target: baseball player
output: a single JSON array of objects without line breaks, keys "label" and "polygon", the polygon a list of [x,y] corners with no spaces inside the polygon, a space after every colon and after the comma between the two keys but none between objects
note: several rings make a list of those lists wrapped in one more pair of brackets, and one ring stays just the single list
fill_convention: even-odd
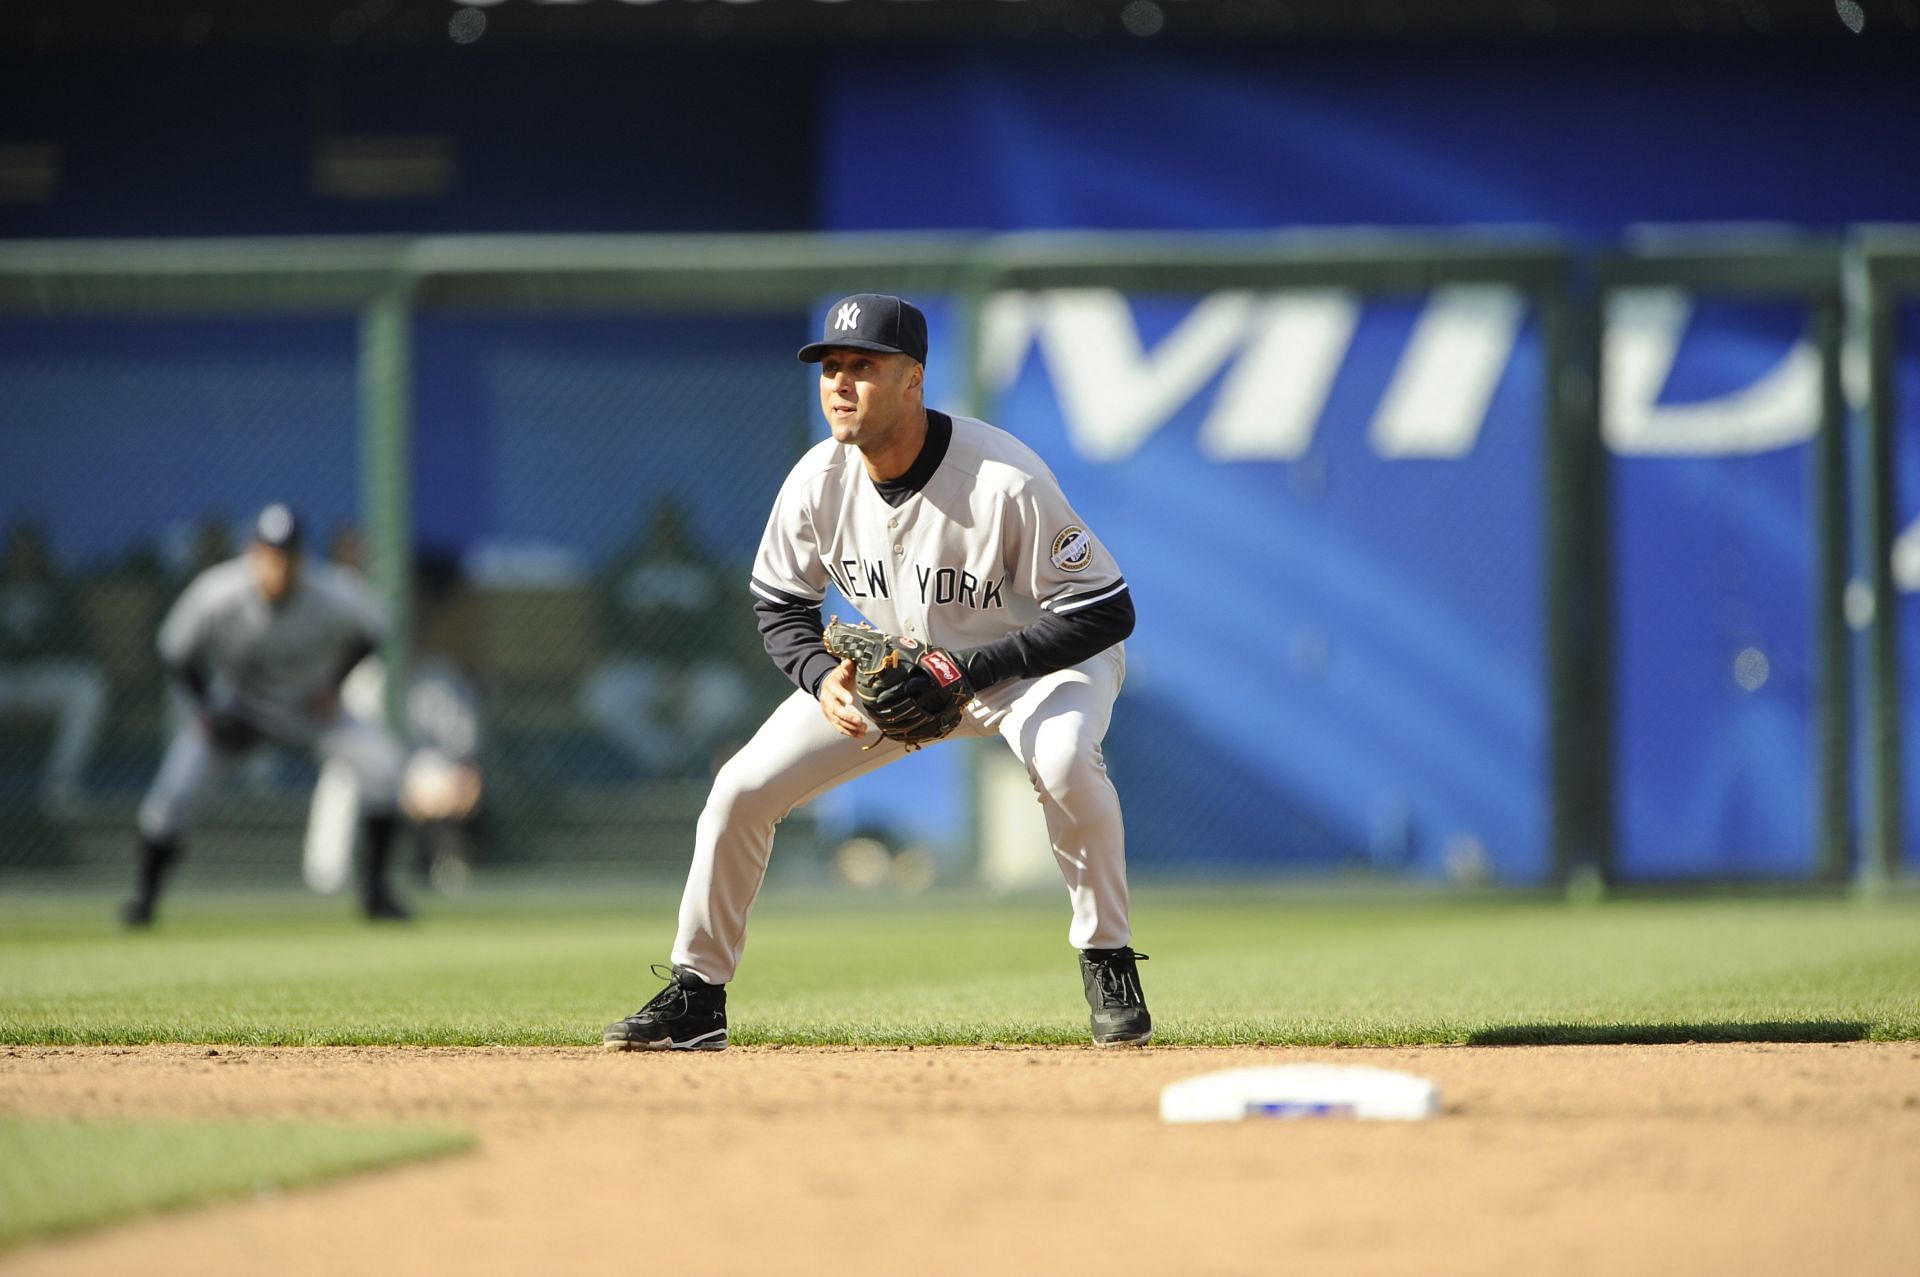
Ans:
[{"label": "baseball player", "polygon": [[180,839],[203,795],[233,764],[262,744],[310,749],[321,763],[338,759],[353,770],[361,796],[366,853],[362,903],[369,918],[399,920],[410,915],[387,885],[387,862],[395,826],[402,748],[381,722],[355,717],[342,708],[339,692],[347,673],[378,646],[387,624],[383,601],[363,579],[331,565],[304,562],[302,522],[287,505],[274,503],[260,513],[245,553],[201,572],[183,592],[160,627],[157,644],[162,660],[195,709],[175,734],[139,811],[140,861],[137,895],[123,909],[123,921],[134,926],[150,925],[165,875],[181,854]]},{"label": "baseball player", "polygon": [[[1128,587],[1111,555],[1072,510],[1045,464],[1025,444],[986,422],[930,410],[923,403],[927,328],[920,310],[897,297],[858,293],[829,309],[821,340],[801,348],[799,359],[820,364],[819,399],[833,436],[807,451],[780,488],[756,560],[750,584],[766,650],[797,687],[718,774],[701,817],[669,969],[656,967],[668,986],[635,1013],[606,1027],[602,1043],[616,1049],[721,1049],[727,1045],[726,991],[741,958],[749,916],[766,871],[776,824],[796,807],[948,730],[959,736],[999,735],[1024,762],[1041,803],[1073,909],[1068,939],[1078,952],[1097,1045],[1144,1045],[1153,1033],[1130,942],[1122,812],[1103,760],[1102,742],[1124,674],[1123,641],[1135,619]],[[863,668],[830,652],[819,609],[830,581],[879,628],[890,659]],[[941,721],[910,713],[894,693],[954,710]],[[869,673],[901,681],[870,696]]]}]

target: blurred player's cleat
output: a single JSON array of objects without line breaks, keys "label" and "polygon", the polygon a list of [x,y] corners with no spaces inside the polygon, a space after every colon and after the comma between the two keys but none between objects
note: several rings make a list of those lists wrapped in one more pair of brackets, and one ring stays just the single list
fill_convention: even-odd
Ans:
[{"label": "blurred player's cleat", "polygon": [[135,894],[120,910],[121,923],[130,928],[143,928],[151,926],[154,920],[157,903],[167,873],[180,858],[181,848],[177,839],[141,836],[139,846],[138,875]]},{"label": "blurred player's cleat", "polygon": [[395,896],[385,890],[374,893],[363,902],[363,912],[370,921],[411,921],[412,912]]},{"label": "blurred player's cleat", "polygon": [[689,969],[678,966],[667,968],[655,963],[654,973],[669,981],[668,986],[635,1013],[606,1027],[603,1033],[603,1046],[608,1049],[629,1050],[722,1050],[728,1045],[725,985],[710,985]]},{"label": "blurred player's cleat", "polygon": [[1091,1012],[1092,1037],[1096,1046],[1144,1046],[1152,1039],[1152,1021],[1142,993],[1136,963],[1149,957],[1124,946],[1117,949],[1089,949],[1079,952],[1085,993]]}]

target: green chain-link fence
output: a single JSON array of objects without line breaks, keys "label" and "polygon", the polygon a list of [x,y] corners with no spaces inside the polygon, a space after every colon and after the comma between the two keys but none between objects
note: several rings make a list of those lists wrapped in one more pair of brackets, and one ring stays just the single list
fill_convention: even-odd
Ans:
[{"label": "green chain-link fence", "polygon": [[[1113,287],[1135,295],[1194,296],[1216,289],[1331,289],[1406,299],[1449,284],[1503,284],[1529,299],[1544,353],[1542,523],[1553,863],[1560,871],[1611,857],[1609,533],[1593,384],[1596,313],[1558,251],[1406,239],[1351,245],[1180,238],[952,240],[939,238],[583,239],[6,246],[0,257],[0,424],[8,459],[42,479],[8,491],[9,576],[0,589],[0,870],[113,876],[127,872],[133,811],[181,710],[171,703],[152,646],[157,622],[197,567],[236,551],[258,506],[289,498],[310,518],[315,552],[356,563],[390,595],[400,623],[384,657],[415,693],[385,706],[419,746],[451,758],[464,738],[485,795],[441,849],[457,864],[680,866],[713,762],[755,726],[785,687],[760,653],[741,587],[774,487],[815,428],[811,381],[790,358],[819,301],[859,287],[946,298],[960,349],[974,350],[982,300],[996,291]],[[314,849],[312,760],[265,753],[238,776],[195,830],[188,873],[256,870],[279,878]],[[820,844],[803,818],[782,835],[784,864],[817,863]],[[963,403],[984,405],[979,359],[969,359]],[[1659,269],[1657,282],[1709,286],[1715,274]],[[1816,619],[1837,617],[1829,562]],[[364,679],[353,693],[377,713],[384,696]],[[1829,314],[1822,350],[1836,369]],[[1602,282],[1647,282],[1629,268]]]}]

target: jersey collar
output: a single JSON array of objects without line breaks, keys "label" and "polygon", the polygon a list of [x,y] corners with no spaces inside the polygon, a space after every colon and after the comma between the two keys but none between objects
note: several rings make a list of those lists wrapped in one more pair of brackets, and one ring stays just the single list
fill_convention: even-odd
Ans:
[{"label": "jersey collar", "polygon": [[941,412],[929,408],[927,434],[920,453],[911,466],[901,476],[888,480],[872,480],[875,490],[891,506],[897,507],[926,486],[943,462],[951,444],[953,429],[951,417]]}]

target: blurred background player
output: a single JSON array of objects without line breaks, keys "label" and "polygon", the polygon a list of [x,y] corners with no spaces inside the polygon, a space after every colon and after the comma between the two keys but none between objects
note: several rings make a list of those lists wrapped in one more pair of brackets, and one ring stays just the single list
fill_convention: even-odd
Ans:
[{"label": "blurred background player", "polygon": [[620,747],[648,778],[708,775],[711,756],[740,728],[750,701],[748,678],[738,661],[715,652],[712,635],[728,633],[728,604],[735,598],[734,574],[722,570],[694,540],[685,509],[676,499],[662,499],[639,535],[611,564],[601,584],[601,619],[607,647],[616,654],[589,672],[580,685],[579,711]]},{"label": "blurred background player", "polygon": [[378,720],[358,718],[341,703],[340,688],[349,671],[379,646],[387,624],[384,604],[364,581],[331,565],[304,562],[302,522],[284,503],[262,510],[244,554],[201,572],[176,602],[159,630],[159,656],[195,709],[190,719],[176,731],[139,812],[140,859],[137,892],[122,913],[129,926],[151,924],[165,875],[181,855],[181,838],[204,794],[239,760],[264,744],[309,749],[321,763],[338,759],[353,769],[361,797],[366,851],[362,904],[371,919],[404,919],[409,915],[386,882],[402,763],[402,747]]},{"label": "blurred background player", "polygon": [[0,571],[0,716],[50,717],[54,725],[53,738],[39,782],[39,799],[48,812],[70,811],[81,799],[84,775],[96,743],[107,698],[107,682],[98,667],[75,649],[76,638],[82,633],[71,592],[58,577],[43,533],[36,523],[22,521],[10,530]]}]

